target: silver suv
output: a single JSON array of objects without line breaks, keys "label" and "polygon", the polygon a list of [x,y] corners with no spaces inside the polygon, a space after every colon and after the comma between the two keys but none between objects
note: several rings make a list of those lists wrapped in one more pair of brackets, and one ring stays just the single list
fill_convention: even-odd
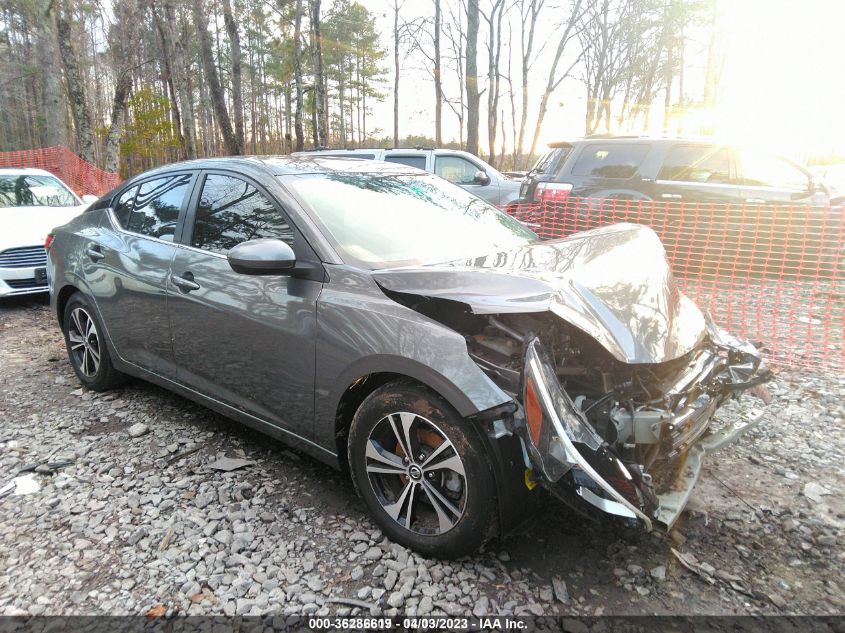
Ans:
[{"label": "silver suv", "polygon": [[369,149],[328,149],[297,152],[293,155],[317,155],[323,157],[346,157],[395,163],[411,166],[437,175],[494,205],[502,208],[519,198],[520,181],[510,179],[482,160],[471,153],[457,150],[415,147],[417,148]]}]

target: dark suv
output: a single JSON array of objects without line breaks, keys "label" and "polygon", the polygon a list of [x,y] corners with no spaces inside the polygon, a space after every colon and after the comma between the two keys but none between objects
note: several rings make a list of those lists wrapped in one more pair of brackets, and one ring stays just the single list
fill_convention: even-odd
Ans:
[{"label": "dark suv", "polygon": [[519,203],[560,202],[570,197],[755,204],[826,205],[841,203],[841,200],[831,200],[829,189],[813,180],[809,171],[789,161],[765,152],[734,147],[707,141],[635,137],[591,137],[582,140],[550,144],[550,151],[540,158],[522,181]]}]

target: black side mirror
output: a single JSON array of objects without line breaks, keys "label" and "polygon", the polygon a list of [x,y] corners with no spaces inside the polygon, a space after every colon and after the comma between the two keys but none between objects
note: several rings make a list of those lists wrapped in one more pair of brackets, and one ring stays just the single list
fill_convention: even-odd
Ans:
[{"label": "black side mirror", "polygon": [[255,275],[288,274],[294,272],[296,261],[295,255],[291,247],[286,243],[277,239],[255,239],[241,243],[230,249],[227,255],[228,262],[234,271],[242,274]]},{"label": "black side mirror", "polygon": [[491,180],[489,175],[483,170],[478,170],[475,175],[473,181],[474,184],[486,185],[490,183]]}]

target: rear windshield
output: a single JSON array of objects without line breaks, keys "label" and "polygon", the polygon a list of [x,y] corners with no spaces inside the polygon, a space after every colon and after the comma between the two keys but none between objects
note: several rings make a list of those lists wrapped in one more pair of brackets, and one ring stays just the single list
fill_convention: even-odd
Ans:
[{"label": "rear windshield", "polygon": [[566,155],[569,151],[568,147],[567,149],[556,149],[548,152],[540,157],[528,173],[532,175],[537,174],[546,174],[552,161],[555,156],[556,152],[562,152]]},{"label": "rear windshield", "polygon": [[623,143],[614,143],[612,144],[598,144],[585,146],[572,169],[572,175],[624,179],[633,177],[650,149],[647,144]]}]

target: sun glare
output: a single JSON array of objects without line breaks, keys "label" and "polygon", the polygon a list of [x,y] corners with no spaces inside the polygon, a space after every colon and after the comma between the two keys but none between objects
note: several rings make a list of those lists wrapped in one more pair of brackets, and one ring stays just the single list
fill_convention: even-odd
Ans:
[{"label": "sun glare", "polygon": [[815,155],[845,154],[845,119],[842,115],[845,99],[840,45],[841,27],[845,20],[845,3],[834,0],[814,0],[798,3],[785,0],[743,0],[726,4],[725,54],[730,61],[719,83],[718,105],[713,113],[717,133],[733,142],[750,144],[801,158],[809,158]]}]

